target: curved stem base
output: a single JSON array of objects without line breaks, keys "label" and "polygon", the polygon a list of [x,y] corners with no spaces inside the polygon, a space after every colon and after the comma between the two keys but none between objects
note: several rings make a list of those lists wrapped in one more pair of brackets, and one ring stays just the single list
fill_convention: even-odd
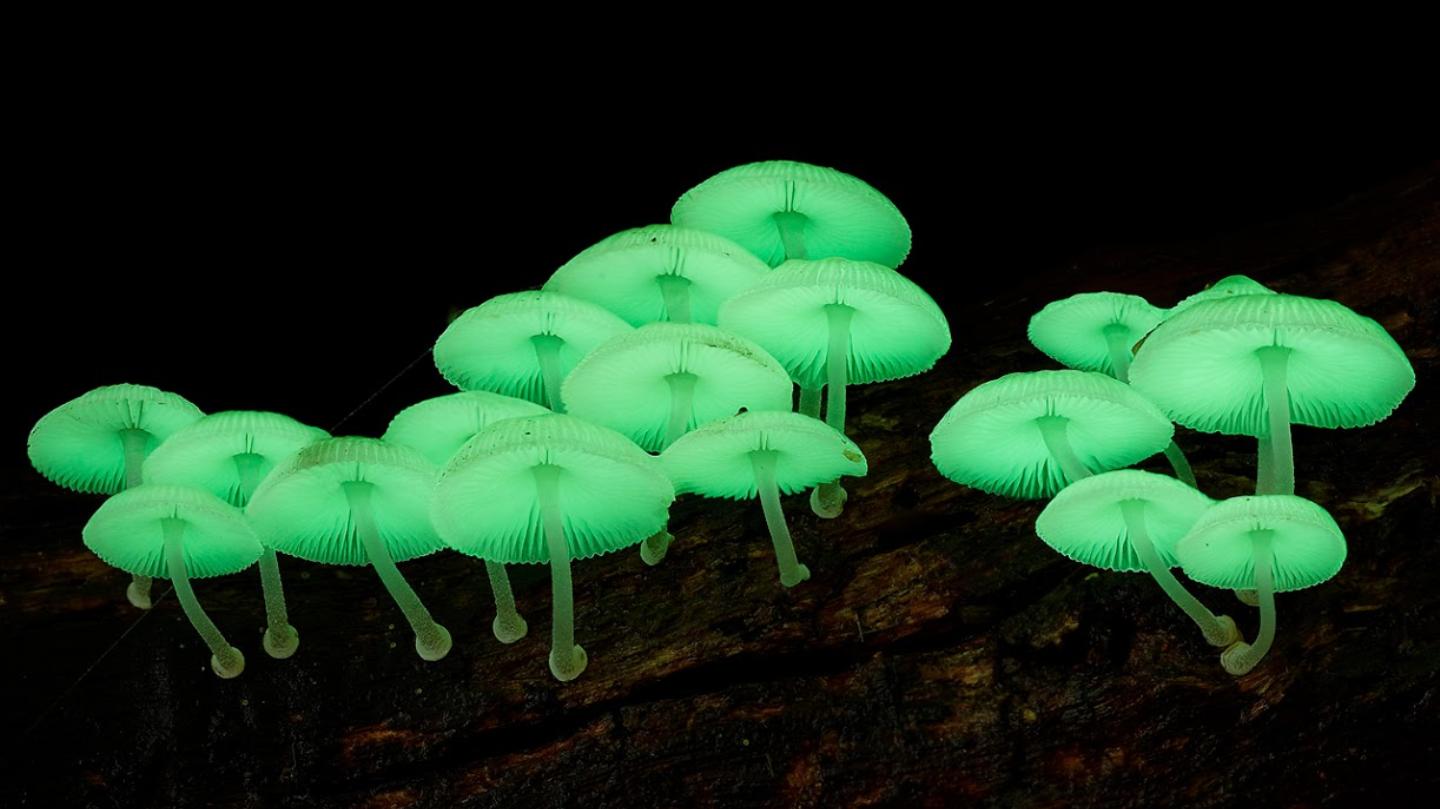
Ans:
[{"label": "curved stem base", "polygon": [[1253,589],[1238,589],[1233,591],[1238,601],[1252,607],[1258,607],[1260,603],[1257,591]]},{"label": "curved stem base", "polygon": [[664,559],[673,540],[673,535],[666,530],[662,530],[645,539],[640,545],[640,555],[643,562],[647,565],[653,566],[659,563]]},{"label": "curved stem base", "polygon": [[582,646],[574,644],[569,655],[557,655],[556,651],[552,650],[549,656],[549,667],[552,674],[559,681],[566,682],[576,679],[588,667],[588,656]]},{"label": "curved stem base", "polygon": [[150,609],[153,605],[151,596],[152,584],[152,579],[146,576],[134,575],[131,582],[127,586],[126,593],[127,599],[132,606],[144,610]]},{"label": "curved stem base", "polygon": [[822,483],[810,492],[810,506],[815,515],[823,519],[833,519],[840,516],[848,499],[848,493],[839,482]]},{"label": "curved stem base", "polygon": [[496,607],[496,615],[492,622],[492,632],[503,645],[513,643],[524,637],[528,631],[528,624],[518,613],[505,566],[501,563],[486,561],[485,564]]},{"label": "curved stem base", "polygon": [[296,653],[299,643],[298,630],[287,623],[280,627],[272,625],[266,628],[262,637],[262,647],[269,656],[275,659],[287,659]]},{"label": "curved stem base", "polygon": [[245,659],[241,651],[233,646],[229,646],[217,653],[211,655],[210,665],[213,671],[217,676],[223,679],[232,679],[238,677],[245,669]]}]

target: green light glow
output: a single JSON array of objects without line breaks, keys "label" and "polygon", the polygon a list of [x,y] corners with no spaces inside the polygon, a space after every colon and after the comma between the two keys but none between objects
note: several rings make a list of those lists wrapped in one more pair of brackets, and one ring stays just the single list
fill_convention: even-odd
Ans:
[{"label": "green light glow", "polygon": [[1107,373],[1126,382],[1132,347],[1161,322],[1163,312],[1139,296],[1109,292],[1080,293],[1048,304],[1031,318],[1027,332],[1032,344],[1065,366],[1078,369]]},{"label": "green light glow", "polygon": [[1266,295],[1277,294],[1272,290],[1244,275],[1232,275],[1221,279],[1208,287],[1183,299],[1165,313],[1165,320],[1173,317],[1201,302],[1230,298],[1242,295]]},{"label": "green light glow", "polygon": [[911,236],[907,222],[890,200],[862,180],[837,170],[791,161],[768,161],[744,165],[719,173],[683,194],[671,210],[673,224],[721,235],[735,241],[773,268],[788,259],[844,257],[898,267],[910,250]]}]

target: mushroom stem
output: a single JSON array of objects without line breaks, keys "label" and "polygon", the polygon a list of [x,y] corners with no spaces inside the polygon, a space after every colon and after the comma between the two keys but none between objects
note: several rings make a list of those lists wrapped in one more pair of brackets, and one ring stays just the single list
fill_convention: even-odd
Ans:
[{"label": "mushroom stem", "polygon": [[1176,578],[1158,554],[1149,535],[1145,512],[1145,501],[1136,499],[1131,499],[1120,502],[1122,514],[1126,524],[1131,544],[1149,572],[1162,589],[1200,628],[1207,642],[1213,646],[1226,647],[1238,640],[1238,631],[1233,620],[1226,616],[1217,616],[1196,599]]},{"label": "mushroom stem", "polygon": [[750,453],[759,496],[780,572],[780,579],[783,586],[789,588],[809,578],[810,574],[809,568],[798,562],[789,530],[783,514],[776,478],[776,465],[778,454],[775,450],[757,450]]},{"label": "mushroom stem", "polygon": [[1114,377],[1121,382],[1129,383],[1128,375],[1132,359],[1130,341],[1130,329],[1122,324],[1112,324],[1105,327],[1103,332],[1106,339]]},{"label": "mushroom stem", "polygon": [[[847,375],[850,343],[850,326],[855,310],[846,304],[834,303],[825,306],[829,329],[829,340],[827,350],[827,374],[825,416],[826,423],[841,433],[845,433]],[[825,518],[837,517],[843,509],[846,493],[837,480],[820,484],[812,497],[812,508],[818,516]]]},{"label": "mushroom stem", "polygon": [[569,552],[563,531],[563,516],[559,499],[560,467],[552,464],[540,464],[533,467],[540,513],[550,561],[552,584],[552,646],[549,663],[553,676],[562,681],[574,680],[584,669],[588,661],[584,649],[574,643],[573,594]]},{"label": "mushroom stem", "polygon": [[1165,448],[1163,452],[1179,480],[1194,488],[1198,489],[1198,484],[1191,466],[1187,458],[1176,442],[1172,440]]},{"label": "mushroom stem", "polygon": [[244,670],[244,658],[237,648],[230,645],[199,604],[189,580],[185,563],[183,540],[186,524],[184,520],[171,517],[161,520],[163,543],[168,572],[173,586],[185,614],[212,653],[211,666],[217,676],[228,679],[238,676]]},{"label": "mushroom stem", "polygon": [[548,334],[540,334],[531,337],[541,372],[545,402],[552,412],[563,413],[563,404],[560,398],[562,378],[560,368],[559,351],[564,342],[562,338]]},{"label": "mushroom stem", "polygon": [[696,374],[684,372],[668,374],[665,378],[669,388],[671,407],[662,449],[667,448],[677,439],[686,432],[692,415],[695,388],[698,378]]},{"label": "mushroom stem", "polygon": [[[277,659],[284,659],[293,655],[298,647],[298,632],[288,622],[288,616],[276,552],[267,546],[258,561],[267,621],[267,625],[262,638],[262,646],[269,655]],[[232,504],[242,508],[247,505],[263,476],[264,466],[264,457],[254,453],[243,453],[232,456],[237,468],[239,484]]]},{"label": "mushroom stem", "polygon": [[1091,476],[1093,473],[1080,461],[1068,439],[1067,431],[1068,419],[1062,416],[1043,416],[1036,419],[1044,442],[1052,457],[1060,466],[1069,483]]},{"label": "mushroom stem", "polygon": [[436,622],[400,572],[380,537],[375,523],[371,500],[373,484],[362,481],[347,481],[342,486],[349,503],[352,522],[372,565],[394,601],[402,610],[415,635],[415,648],[421,658],[430,661],[443,659],[451,648],[451,637],[447,629]]},{"label": "mushroom stem", "polygon": [[513,643],[526,635],[529,626],[517,612],[513,593],[504,564],[496,562],[486,561],[485,565],[496,607],[496,616],[492,623],[493,634],[502,643]]},{"label": "mushroom stem", "polygon": [[1257,450],[1256,455],[1257,461],[1256,484],[1255,494],[1268,494],[1279,493],[1275,487],[1274,474],[1274,463],[1272,442],[1267,434],[1257,437]]},{"label": "mushroom stem", "polygon": [[673,275],[659,275],[656,280],[661,292],[666,310],[666,318],[673,323],[692,323],[690,292],[691,281],[683,276]]},{"label": "mushroom stem", "polygon": [[821,403],[822,387],[810,388],[801,386],[797,411],[801,414],[818,419],[821,412]]},{"label": "mushroom stem", "polygon": [[785,260],[808,258],[804,241],[804,224],[807,218],[802,214],[790,211],[776,213],[774,217],[782,242],[785,253]]},{"label": "mushroom stem", "polygon": [[1261,365],[1268,417],[1268,434],[1270,438],[1272,467],[1274,494],[1294,494],[1294,471],[1290,424],[1290,411],[1287,378],[1288,359],[1291,349],[1279,346],[1270,346],[1257,350]]},{"label": "mushroom stem", "polygon": [[1263,529],[1251,532],[1254,575],[1259,600],[1260,616],[1260,627],[1254,644],[1239,642],[1222,653],[1221,661],[1225,670],[1233,675],[1242,675],[1252,670],[1269,651],[1273,643],[1276,626],[1276,614],[1274,596],[1272,539],[1274,531]]},{"label": "mushroom stem", "polygon": [[[125,476],[125,489],[140,486],[143,480],[142,470],[146,447],[150,437],[150,432],[138,428],[122,429],[120,434],[124,452]],[[127,587],[127,600],[134,606],[141,609],[149,609],[152,605],[151,593],[152,585],[151,577],[136,574],[132,574],[132,580]]]},{"label": "mushroom stem", "polygon": [[653,566],[663,560],[674,537],[667,528],[663,528],[641,542],[640,553],[643,562],[648,565]]}]

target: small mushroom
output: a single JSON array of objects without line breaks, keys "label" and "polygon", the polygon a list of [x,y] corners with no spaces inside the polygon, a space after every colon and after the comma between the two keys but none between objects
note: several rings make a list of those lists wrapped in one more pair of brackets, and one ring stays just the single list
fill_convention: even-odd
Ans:
[{"label": "small mushroom", "polygon": [[908,254],[911,243],[910,229],[902,214],[887,197],[859,178],[833,169],[792,161],[767,161],[743,165],[718,173],[682,195],[672,208],[671,221],[676,225],[718,234],[737,242],[772,267],[792,259],[844,257],[898,268]]},{"label": "small mushroom", "polygon": [[[184,397],[144,385],[120,384],[99,387],[50,411],[35,424],[28,439],[28,454],[33,467],[43,476],[64,488],[85,493],[112,494],[141,484],[143,459],[173,432],[199,419],[204,414]],[[143,610],[151,606],[149,577],[136,575],[126,589],[129,603]]]},{"label": "small mushroom", "polygon": [[278,464],[256,490],[246,510],[265,543],[292,556],[323,564],[371,565],[414,631],[416,652],[427,661],[441,660],[451,650],[451,634],[433,619],[395,563],[427,555],[444,547],[429,522],[428,511],[437,469],[416,450],[367,437],[336,437],[315,442]]},{"label": "small mushroom", "polygon": [[654,225],[622,231],[582,251],[554,273],[543,288],[599,304],[636,327],[655,322],[715,324],[719,305],[768,273],[769,267],[735,242],[711,233],[668,225]]},{"label": "small mushroom", "polygon": [[1120,381],[1096,372],[1060,370],[1008,374],[975,387],[957,401],[931,432],[932,460],[941,474],[954,481],[995,494],[1032,499],[1051,497],[1071,483],[1097,472],[1127,467],[1161,451],[1172,439],[1174,426],[1152,403]]},{"label": "small mushroom", "polygon": [[604,341],[632,328],[617,316],[595,304],[553,291],[528,291],[497,296],[461,314],[441,335],[434,346],[434,361],[442,376],[461,390],[484,390],[525,399],[562,413],[561,382],[580,359]]},{"label": "small mushroom", "polygon": [[548,415],[505,420],[492,424],[466,443],[442,470],[432,506],[433,524],[447,545],[461,552],[499,563],[550,563],[553,605],[550,671],[560,681],[574,680],[589,662],[584,649],[575,644],[571,562],[638,544],[666,524],[675,490],[656,460],[618,432],[570,416]]},{"label": "small mushroom", "polygon": [[[226,411],[208,415],[169,436],[144,462],[145,482],[192,486],[206,490],[243,510],[261,481],[279,461],[330,434],[278,413],[258,411]],[[291,657],[298,647],[298,632],[289,622],[277,556],[274,548],[266,547],[258,559],[267,618],[261,645],[270,656],[280,659]]]},{"label": "small mushroom", "polygon": [[810,417],[790,412],[748,412],[704,425],[681,437],[661,455],[661,461],[680,492],[718,498],[745,499],[759,497],[775,551],[782,585],[789,588],[809,578],[810,570],[798,562],[779,496],[802,491],[823,481],[836,480],[842,476],[864,476],[869,470],[860,449],[840,432]]},{"label": "small mushroom", "polygon": [[1173,478],[1137,470],[1124,469],[1099,474],[1077,482],[1063,489],[1049,502],[1036,520],[1036,535],[1062,555],[1088,565],[1118,572],[1148,572],[1166,593],[1201,629],[1208,644],[1225,648],[1240,638],[1234,621],[1227,616],[1217,616],[1197,600],[1175,577],[1170,569],[1178,565],[1173,547],[1214,502],[1196,489]]},{"label": "small mushroom", "polygon": [[184,612],[212,653],[210,665],[217,676],[230,680],[243,672],[244,655],[229,643],[202,608],[189,580],[238,573],[256,562],[264,548],[242,512],[202,489],[149,483],[122,491],[104,502],[83,528],[84,543],[106,563],[141,577],[170,578]]},{"label": "small mushroom", "polygon": [[[463,445],[487,426],[505,419],[539,415],[549,412],[544,407],[528,401],[483,391],[471,391],[441,396],[422,401],[399,412],[390,423],[382,440],[416,449],[439,468],[446,464]],[[496,615],[492,623],[492,632],[501,643],[513,643],[526,635],[528,624],[518,613],[505,565],[487,560],[485,566],[496,606]]]},{"label": "small mushroom", "polygon": [[[895,271],[879,264],[835,258],[813,261],[790,261],[773,271],[761,281],[721,306],[720,326],[755,341],[782,364],[802,389],[801,412],[808,410],[807,392],[826,387],[825,422],[844,433],[847,386],[904,378],[928,371],[950,347],[951,335],[944,314],[925,291]],[[817,516],[829,518],[840,515],[847,495],[836,481],[818,486],[810,501]]]},{"label": "small mushroom", "polygon": [[1267,654],[1274,641],[1276,625],[1274,594],[1306,588],[1326,581],[1338,573],[1347,555],[1346,543],[1339,527],[1325,509],[1310,501],[1290,495],[1261,495],[1230,498],[1207,510],[1177,545],[1176,554],[1183,569],[1192,579],[1211,586],[1235,589],[1255,589],[1258,593],[1261,625],[1254,645],[1239,642],[1225,651],[1221,658],[1226,671],[1236,676],[1247,673]]}]

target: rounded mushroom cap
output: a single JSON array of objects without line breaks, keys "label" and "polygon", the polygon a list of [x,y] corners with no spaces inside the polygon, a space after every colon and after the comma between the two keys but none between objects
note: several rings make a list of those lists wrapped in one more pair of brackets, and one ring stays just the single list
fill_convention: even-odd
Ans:
[{"label": "rounded mushroom cap", "polygon": [[314,441],[329,437],[326,431],[303,424],[288,416],[266,411],[224,411],[208,415],[175,432],[146,459],[143,469],[145,482],[193,486],[204,489],[233,505],[243,507],[240,471],[236,461],[237,456],[252,455],[258,458],[260,480],[264,477],[276,463]]},{"label": "rounded mushroom cap", "polygon": [[1108,334],[1116,330],[1123,335],[1127,348],[1144,338],[1161,320],[1164,312],[1139,296],[1109,292],[1093,292],[1074,295],[1048,304],[1031,318],[1028,328],[1028,339],[1041,351],[1068,367],[1111,374],[1115,373],[1109,350]]},{"label": "rounded mushroom cap", "polygon": [[549,557],[538,500],[534,467],[545,465],[559,467],[558,489],[565,539],[572,558],[583,559],[636,544],[660,530],[668,520],[668,509],[676,493],[655,459],[618,432],[569,416],[553,414],[501,421],[483,430],[458,451],[441,472],[431,513],[436,528],[448,547],[490,561],[508,563],[549,562]]},{"label": "rounded mushroom cap", "polygon": [[125,454],[122,433],[127,430],[142,430],[149,434],[145,453],[151,452],[172,433],[200,418],[203,414],[197,407],[181,396],[144,385],[119,384],[99,387],[57,407],[41,418],[32,429],[28,441],[28,454],[33,466],[42,476],[63,487],[85,493],[114,494],[125,487]]},{"label": "rounded mushroom cap", "polygon": [[164,547],[164,520],[177,519],[186,523],[182,544],[186,573],[192,579],[237,573],[255,563],[263,552],[263,546],[243,512],[210,493],[194,487],[147,483],[121,492],[106,500],[84,526],[83,542],[107,564],[133,574],[158,578],[170,578]]},{"label": "rounded mushroom cap", "polygon": [[1165,313],[1166,319],[1174,316],[1198,303],[1213,300],[1230,298],[1243,295],[1272,295],[1276,292],[1246,276],[1237,274],[1225,277],[1204,289],[1181,300]]},{"label": "rounded mushroom cap", "polygon": [[834,258],[814,261],[800,260],[786,262],[756,284],[720,306],[720,326],[755,341],[777,359],[801,386],[816,388],[826,384],[829,329],[828,305],[841,304],[852,308],[847,372],[850,383],[862,384],[912,376],[928,370],[950,348],[951,336],[945,315],[923,289],[895,271],[876,263]]},{"label": "rounded mushroom cap", "polygon": [[733,414],[742,408],[753,410],[790,410],[792,403],[793,385],[785,369],[761,347],[741,337],[709,325],[655,323],[610,339],[579,363],[565,381],[562,394],[570,414],[621,432],[647,451],[661,450],[671,412],[671,395],[667,377],[673,374],[695,375],[689,429]]},{"label": "rounded mushroom cap", "polygon": [[529,401],[484,391],[468,391],[431,398],[405,408],[392,419],[381,440],[415,449],[439,469],[473,436],[491,424],[505,419],[548,414],[547,408]]},{"label": "rounded mushroom cap", "polygon": [[653,225],[619,232],[586,249],[558,269],[543,287],[598,304],[635,326],[668,320],[665,301],[658,279],[671,276],[688,280],[692,322],[714,324],[720,304],[769,273],[769,266],[731,240],[715,234],[671,225]]},{"label": "rounded mushroom cap", "polygon": [[842,434],[819,420],[794,412],[747,412],[705,425],[681,437],[659,457],[679,492],[718,498],[748,499],[757,497],[757,486],[751,452],[774,451],[776,484],[782,493],[792,494],[844,476],[862,477],[868,473],[867,462],[857,445]]},{"label": "rounded mushroom cap", "polygon": [[814,259],[841,256],[898,268],[910,251],[911,233],[905,218],[888,198],[860,179],[837,170],[793,161],[767,161],[738,166],[715,175],[683,194],[671,209],[673,224],[719,234],[737,242],[773,268],[785,259],[785,250],[776,221],[776,214],[800,214],[807,257]]},{"label": "rounded mushroom cap", "polygon": [[370,560],[355,529],[345,483],[371,483],[370,503],[379,537],[397,563],[437,551],[443,546],[430,524],[428,514],[437,468],[414,449],[364,437],[335,437],[312,443],[278,464],[258,487],[246,510],[263,542],[290,555],[325,564],[368,565]]},{"label": "rounded mushroom cap", "polygon": [[1191,578],[1204,584],[1231,589],[1251,589],[1255,587],[1253,541],[1256,532],[1271,531],[1272,573],[1276,592],[1302,589],[1324,582],[1338,573],[1347,555],[1346,543],[1341,530],[1325,509],[1306,499],[1290,495],[1256,495],[1230,498],[1209,509],[1180,541],[1176,552],[1182,567]]},{"label": "rounded mushroom cap", "polygon": [[1158,404],[1176,422],[1201,431],[1256,436],[1269,432],[1259,350],[1275,346],[1289,349],[1286,370],[1291,422],[1328,428],[1367,426],[1388,416],[1415,385],[1414,371],[1402,350],[1380,325],[1337,302],[1282,294],[1241,296],[1198,303],[1157,327],[1137,354],[1131,370],[1131,385]]},{"label": "rounded mushroom cap", "polygon": [[1212,499],[1175,478],[1138,470],[1122,469],[1085,478],[1062,489],[1043,509],[1036,522],[1036,534],[1059,553],[1078,562],[1109,570],[1125,572],[1143,571],[1147,569],[1132,545],[1129,527],[1120,504],[1126,501],[1141,501],[1144,505],[1145,525],[1153,546],[1166,565],[1173,567],[1179,564],[1175,554],[1175,545],[1214,503]]},{"label": "rounded mushroom cap", "polygon": [[626,322],[598,305],[559,293],[541,290],[499,295],[463,313],[444,331],[434,346],[434,363],[446,380],[463,390],[486,390],[539,403],[545,403],[543,379],[533,338],[543,336],[560,337],[559,362],[563,379],[579,360],[604,341],[631,328]]},{"label": "rounded mushroom cap", "polygon": [[1067,418],[1066,431],[1071,445],[1081,462],[1094,472],[1127,467],[1164,449],[1173,437],[1173,426],[1155,406],[1124,383],[1095,372],[1062,370],[1013,373],[981,384],[961,397],[931,432],[932,462],[949,479],[995,494],[1034,499],[1051,496],[1065,487],[1066,476],[1047,448],[1037,420],[1046,416]]}]

